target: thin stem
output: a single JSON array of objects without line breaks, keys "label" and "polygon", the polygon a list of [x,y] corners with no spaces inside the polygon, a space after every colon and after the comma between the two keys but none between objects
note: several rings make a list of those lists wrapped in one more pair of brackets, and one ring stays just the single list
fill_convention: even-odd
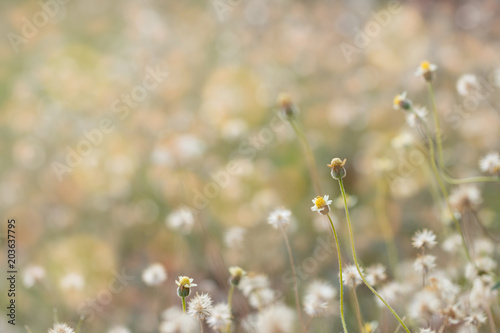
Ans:
[{"label": "thin stem", "polygon": [[356,291],[356,288],[353,284],[352,288],[353,296],[355,305],[356,315],[360,332],[363,333],[364,333],[364,330],[362,317],[358,299]]},{"label": "thin stem", "polygon": [[182,301],[182,306],[184,315],[186,312],[186,304],[185,297],[181,297]]},{"label": "thin stem", "polygon": [[81,330],[82,324],[83,326],[83,322],[85,318],[83,315],[80,318],[80,319],[76,327],[75,332],[75,333],[79,333]]},{"label": "thin stem", "polygon": [[486,309],[485,309],[488,316],[489,324],[491,333],[495,333],[496,332],[496,328],[495,323],[493,317],[492,310],[491,312],[490,306],[485,306]]},{"label": "thin stem", "polygon": [[382,180],[377,181],[377,192],[376,209],[378,217],[376,221],[379,221],[380,227],[384,236],[385,241],[388,254],[389,262],[393,272],[395,273],[399,261],[398,257],[397,248],[394,237],[394,232],[389,221],[386,210],[386,202],[385,204],[386,196],[386,187]]},{"label": "thin stem", "polygon": [[317,174],[317,169],[315,159],[311,148],[305,135],[299,125],[294,118],[288,117],[290,123],[296,134],[302,142],[304,146],[309,170],[315,189],[317,193],[322,193],[320,186],[319,178]]},{"label": "thin stem", "polygon": [[340,247],[337,234],[332,220],[329,214],[327,214],[327,216],[330,222],[336,245],[338,255],[339,269],[340,294],[340,300],[341,320],[344,331],[344,333],[348,333],[347,327],[345,322],[344,311],[343,290],[342,269],[342,263]]},{"label": "thin stem", "polygon": [[201,333],[205,332],[204,331],[203,322],[204,321],[200,320],[200,325]]},{"label": "thin stem", "polygon": [[354,263],[355,263],[357,270],[360,276],[365,284],[382,302],[389,310],[398,321],[407,333],[411,333],[407,327],[402,320],[392,308],[385,300],[368,282],[365,278],[361,270],[357,259],[356,252],[354,244],[354,239],[347,202],[347,199],[342,179],[338,179],[339,184],[340,188],[343,198],[346,216],[348,224],[349,233],[352,251]]},{"label": "thin stem", "polygon": [[[229,312],[231,315],[232,311],[232,299],[234,291],[234,286],[231,282],[231,285],[228,294],[228,306]],[[227,332],[230,333],[231,331],[231,322],[229,322],[227,326]]]},{"label": "thin stem", "polygon": [[448,183],[456,185],[461,184],[469,183],[490,182],[500,182],[500,177],[489,177],[485,176],[471,177],[458,179],[450,177],[444,172],[443,173],[443,177]]},{"label": "thin stem", "polygon": [[293,257],[292,251],[289,242],[288,237],[284,228],[281,228],[282,233],[284,237],[287,250],[291,267],[292,271],[293,278],[294,284],[294,289],[296,308],[301,328],[304,333],[305,331],[305,327],[303,322],[301,310],[300,306],[300,302],[298,289],[298,285],[296,272]]},{"label": "thin stem", "polygon": [[439,119],[433,88],[431,81],[428,81],[427,88],[428,86],[429,95],[431,100],[433,116],[434,116],[434,120],[436,132],[436,139],[438,154],[438,159],[439,165],[441,170],[444,170],[444,161],[442,143],[442,137]]}]

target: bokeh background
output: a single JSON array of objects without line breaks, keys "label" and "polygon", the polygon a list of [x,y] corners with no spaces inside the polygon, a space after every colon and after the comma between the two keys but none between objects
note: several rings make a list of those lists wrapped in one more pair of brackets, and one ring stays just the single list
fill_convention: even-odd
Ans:
[{"label": "bokeh background", "polygon": [[[392,98],[406,89],[414,103],[429,106],[425,83],[413,73],[424,58],[439,66],[435,82],[438,107],[442,116],[461,114],[458,122],[445,122],[445,154],[455,176],[479,175],[477,160],[491,150],[499,150],[499,99],[495,96],[460,114],[463,99],[455,90],[456,79],[464,73],[472,73],[491,83],[500,64],[500,7],[498,1],[294,1],[276,0],[92,1],[70,0],[63,3],[52,1],[2,1],[0,5],[0,106],[0,209],[2,213],[1,235],[5,235],[7,218],[16,218],[18,272],[17,327],[8,326],[5,315],[0,316],[1,332],[23,332],[26,324],[35,332],[44,332],[53,324],[53,311],[57,309],[59,319],[75,325],[85,305],[116,280],[115,272],[126,272],[130,277],[123,289],[94,311],[81,332],[105,332],[116,324],[126,326],[133,332],[158,332],[161,310],[179,304],[174,281],[179,274],[194,277],[200,291],[209,291],[217,301],[226,298],[229,265],[269,275],[271,283],[288,305],[293,306],[292,286],[282,278],[289,268],[282,236],[266,223],[269,212],[278,207],[291,208],[295,223],[289,234],[298,266],[310,257],[320,238],[328,234],[326,222],[310,210],[312,197],[327,193],[337,203],[339,191],[326,166],[332,157],[348,158],[346,186],[351,196],[358,250],[363,262],[389,264],[379,219],[386,218],[392,225],[401,262],[416,255],[409,242],[414,231],[428,226],[438,233],[447,228],[439,222],[441,211],[428,190],[433,186],[422,164],[411,162],[407,144],[419,136],[411,136],[403,114],[392,109]],[[314,192],[302,145],[287,122],[279,120],[276,98],[282,91],[288,92],[300,110],[298,117],[314,152],[323,193]],[[198,209],[196,199],[232,161],[238,170],[223,187],[212,186],[217,193]],[[335,253],[308,272],[306,280],[319,277],[337,286]],[[498,185],[483,186],[484,208],[481,212],[488,224],[494,220],[498,203]],[[142,271],[155,261],[165,266],[169,278],[159,286],[147,286],[141,278]],[[183,231],[168,226],[168,217],[183,206],[195,210],[193,227]],[[390,13],[361,47],[355,42],[381,10]],[[169,72],[154,89],[139,91],[145,77],[152,70]],[[104,118],[113,128],[94,143],[83,148],[86,132],[98,131]],[[33,285],[22,279],[24,270],[34,265],[42,267],[46,275]],[[316,332],[340,327],[337,315],[318,322]],[[67,163],[68,150],[85,150],[62,175],[56,170]],[[385,175],[373,166],[378,158],[388,158],[395,166]],[[235,311],[242,316],[252,311],[243,297],[237,293]],[[133,91],[146,93],[132,106],[117,110]],[[363,290],[368,319],[375,301]],[[1,304],[6,303],[6,279],[0,279]],[[6,245],[2,238],[1,268],[6,267]],[[355,47],[357,51],[347,57],[341,45]],[[343,209],[334,208],[333,217],[342,222]],[[227,243],[227,232],[232,230],[237,244]],[[342,244],[348,260],[348,243],[344,237]],[[244,236],[236,234],[234,227],[245,228]],[[339,222],[340,233],[347,236],[344,224]]]}]

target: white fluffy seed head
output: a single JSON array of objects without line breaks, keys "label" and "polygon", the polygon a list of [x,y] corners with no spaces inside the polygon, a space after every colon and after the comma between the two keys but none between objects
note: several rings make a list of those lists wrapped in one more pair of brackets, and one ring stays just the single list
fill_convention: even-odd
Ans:
[{"label": "white fluffy seed head", "polygon": [[48,332],[49,333],[74,333],[74,331],[71,327],[64,323],[55,323],[53,327],[54,328],[49,329]]},{"label": "white fluffy seed head", "polygon": [[427,229],[423,229],[416,232],[412,238],[412,246],[418,249],[427,248],[431,248],[435,246],[437,244],[436,239],[436,235],[431,231]]},{"label": "white fluffy seed head", "polygon": [[200,321],[202,321],[211,316],[212,312],[212,300],[210,296],[206,293],[202,293],[201,295],[197,293],[195,297],[189,301],[187,313],[192,317]]},{"label": "white fluffy seed head", "polygon": [[291,211],[284,209],[279,208],[270,213],[269,217],[268,218],[268,223],[273,226],[273,228],[277,229],[281,229],[281,228],[285,229],[290,225],[291,217]]},{"label": "white fluffy seed head", "polygon": [[167,278],[167,273],[163,265],[162,265],[158,263],[154,263],[146,268],[143,272],[142,275],[142,279],[145,284],[149,286],[155,286],[159,285],[164,282]]}]

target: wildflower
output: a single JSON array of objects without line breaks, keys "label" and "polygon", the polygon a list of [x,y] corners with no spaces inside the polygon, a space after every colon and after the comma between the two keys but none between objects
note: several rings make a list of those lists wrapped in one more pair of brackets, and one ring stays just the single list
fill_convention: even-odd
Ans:
[{"label": "wildflower", "polygon": [[420,333],[436,333],[435,331],[429,328],[421,328],[419,332]]},{"label": "wildflower", "polygon": [[216,305],[212,308],[211,315],[207,320],[207,324],[213,329],[223,331],[231,322],[231,314],[228,305],[224,303],[221,303]]},{"label": "wildflower", "polygon": [[463,213],[465,210],[477,208],[482,201],[479,189],[474,185],[466,185],[456,188],[450,195],[449,200],[450,204],[454,209],[460,213]]},{"label": "wildflower", "polygon": [[366,323],[365,322],[364,328],[364,332],[369,333],[374,333],[375,331],[378,327],[378,322],[374,321]]},{"label": "wildflower", "polygon": [[274,333],[281,332],[283,333],[292,332],[295,327],[295,312],[288,307],[282,304],[279,304],[263,310],[260,314],[248,316],[243,322],[242,326],[243,326],[245,332],[268,333]]},{"label": "wildflower", "polygon": [[414,262],[414,269],[418,272],[428,272],[434,268],[436,267],[436,257],[432,255],[422,255],[417,258]]},{"label": "wildflower", "polygon": [[298,113],[298,109],[296,105],[293,102],[290,95],[286,93],[280,93],[277,100],[278,106],[287,117],[293,117],[297,115]]},{"label": "wildflower", "polygon": [[487,319],[486,315],[482,312],[478,311],[474,311],[465,317],[465,325],[470,326],[480,327],[482,325],[481,324],[485,323]]},{"label": "wildflower", "polygon": [[176,306],[172,306],[161,313],[162,320],[159,329],[160,333],[191,333],[196,330],[197,326],[198,326],[196,321],[186,314],[184,314],[180,308]]},{"label": "wildflower", "polygon": [[436,239],[436,235],[431,231],[427,229],[423,229],[416,232],[412,238],[412,246],[417,249],[430,248],[434,247],[437,244]]},{"label": "wildflower", "polygon": [[186,276],[179,276],[178,281],[174,281],[178,287],[177,292],[179,297],[185,297],[189,296],[190,292],[190,289],[198,285],[193,283],[193,279]]},{"label": "wildflower", "polygon": [[469,297],[469,302],[472,307],[480,307],[487,308],[492,302],[496,300],[498,293],[498,289],[493,289],[496,282],[492,276],[487,274],[483,274],[474,278],[472,281],[472,286]]},{"label": "wildflower", "polygon": [[434,293],[424,289],[416,294],[410,303],[408,311],[410,316],[415,319],[428,319],[433,316],[438,314],[441,307],[441,302],[438,297]]},{"label": "wildflower", "polygon": [[[346,193],[346,199],[348,208],[354,207],[357,203],[358,202],[358,198],[354,195],[350,195]],[[343,196],[340,196],[336,198],[334,202],[334,206],[339,209],[343,209],[344,207],[344,203]]]},{"label": "wildflower", "polygon": [[351,287],[355,287],[359,285],[363,282],[361,277],[355,265],[347,265],[344,269],[343,267],[342,281],[346,286]]},{"label": "wildflower", "polygon": [[457,305],[453,304],[450,304],[445,307],[439,311],[443,318],[445,318],[448,325],[452,325],[457,324],[463,320],[464,319],[464,315]]},{"label": "wildflower", "polygon": [[369,283],[371,285],[377,285],[383,283],[387,278],[386,272],[386,268],[384,265],[380,264],[375,264],[366,268],[366,279]]},{"label": "wildflower", "polygon": [[401,94],[398,95],[397,94],[393,100],[393,109],[398,110],[402,109],[405,110],[409,110],[412,108],[412,104],[411,100],[407,98],[407,94],[406,91]]},{"label": "wildflower", "polygon": [[26,267],[23,271],[22,281],[26,288],[30,288],[33,287],[36,282],[42,280],[45,276],[46,275],[45,270],[43,267],[36,265]]},{"label": "wildflower", "polygon": [[168,226],[172,229],[177,230],[185,234],[190,233],[194,225],[194,217],[193,213],[190,209],[186,208],[179,208],[168,215],[166,219],[167,226]]},{"label": "wildflower", "polygon": [[110,333],[131,333],[131,331],[127,328],[123,326],[114,326],[107,332]]},{"label": "wildflower", "polygon": [[230,283],[233,285],[238,286],[238,283],[239,285],[241,279],[246,273],[242,268],[235,266],[231,266],[233,267],[229,267],[229,272],[231,276],[230,279]]},{"label": "wildflower", "polygon": [[494,152],[487,154],[484,158],[480,160],[479,165],[481,171],[493,174],[494,175],[499,175],[500,173],[500,154],[497,152]]},{"label": "wildflower", "polygon": [[411,127],[415,127],[417,123],[417,120],[426,121],[426,117],[428,113],[427,109],[424,107],[415,107],[414,109],[413,107],[413,112],[407,113],[406,118],[407,124]]},{"label": "wildflower", "polygon": [[79,274],[77,273],[67,273],[60,281],[60,285],[63,290],[82,290],[85,284],[84,278]]},{"label": "wildflower", "polygon": [[249,297],[253,293],[258,290],[266,288],[270,285],[267,275],[250,273],[242,278],[239,285],[238,284],[238,288],[244,296]]},{"label": "wildflower", "polygon": [[268,223],[274,227],[276,229],[282,228],[285,229],[290,225],[291,215],[291,211],[284,209],[277,209],[272,212],[271,213],[268,218]]},{"label": "wildflower", "polygon": [[74,333],[74,330],[69,326],[64,323],[55,323],[53,327],[53,328],[50,329],[49,328],[48,333]]},{"label": "wildflower", "polygon": [[449,253],[455,253],[462,245],[462,239],[460,235],[455,233],[450,236],[446,239],[443,241],[442,246],[443,250]]},{"label": "wildflower", "polygon": [[337,180],[344,178],[346,175],[346,171],[345,169],[346,159],[342,160],[339,158],[333,158],[330,164],[326,165],[331,168],[331,177]]},{"label": "wildflower", "polygon": [[192,317],[200,321],[202,321],[211,316],[212,312],[212,300],[210,296],[206,293],[202,293],[201,295],[197,293],[195,297],[189,301],[188,308],[188,314]]},{"label": "wildflower", "polygon": [[478,80],[476,76],[471,74],[464,74],[459,78],[457,82],[456,87],[457,90],[460,95],[465,96],[471,95],[475,93],[480,90],[480,85]]},{"label": "wildflower", "polygon": [[162,265],[158,263],[154,263],[146,268],[143,272],[142,275],[142,279],[146,285],[151,286],[155,286],[160,284],[164,282],[167,278],[167,273],[165,269]]},{"label": "wildflower", "polygon": [[324,195],[323,197],[319,196],[318,195],[315,199],[311,199],[314,204],[311,208],[311,211],[316,211],[321,214],[325,215],[329,213],[330,209],[329,205],[332,204],[332,200],[329,200],[329,195]]},{"label": "wildflower", "polygon": [[433,77],[433,73],[437,70],[437,65],[433,64],[428,61],[423,61],[415,73],[416,76],[422,76],[425,80],[429,82],[431,81]]},{"label": "wildflower", "polygon": [[277,295],[275,291],[269,288],[263,288],[253,292],[248,298],[249,303],[253,308],[260,309],[264,308],[274,303],[277,297]]},{"label": "wildflower", "polygon": [[241,227],[231,227],[225,234],[224,238],[226,245],[230,248],[241,248],[242,244],[244,240],[244,236],[246,233],[246,229]]},{"label": "wildflower", "polygon": [[324,315],[329,314],[332,310],[332,302],[337,293],[337,291],[329,284],[322,281],[316,280],[311,283],[308,288],[306,295],[304,299],[304,309],[307,314],[312,317]]}]

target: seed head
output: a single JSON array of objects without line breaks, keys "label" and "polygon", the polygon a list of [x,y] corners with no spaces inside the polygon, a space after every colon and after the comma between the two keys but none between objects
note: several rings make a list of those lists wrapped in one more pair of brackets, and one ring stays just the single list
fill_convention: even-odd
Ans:
[{"label": "seed head", "polygon": [[231,266],[233,267],[229,267],[229,272],[231,276],[230,279],[230,283],[235,286],[238,286],[241,279],[246,273],[243,269],[237,266]]}]

